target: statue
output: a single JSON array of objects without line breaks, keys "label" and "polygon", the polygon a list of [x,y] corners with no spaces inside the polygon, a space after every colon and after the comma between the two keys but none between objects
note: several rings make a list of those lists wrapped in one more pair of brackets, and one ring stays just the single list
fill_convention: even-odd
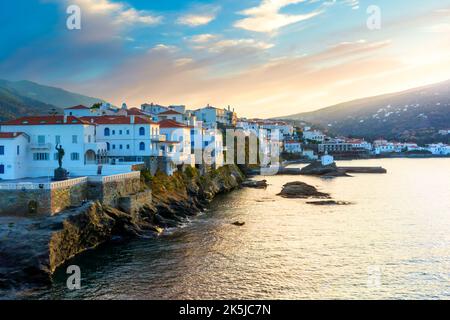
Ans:
[{"label": "statue", "polygon": [[57,144],[55,149],[58,151],[58,160],[59,168],[62,168],[62,160],[65,154],[65,152],[61,145]]},{"label": "statue", "polygon": [[68,178],[68,171],[63,168],[62,167],[62,161],[65,154],[65,152],[62,146],[58,144],[57,144],[55,148],[57,151],[57,157],[59,166],[58,168],[54,170],[54,180],[56,181],[60,181],[67,180]]}]

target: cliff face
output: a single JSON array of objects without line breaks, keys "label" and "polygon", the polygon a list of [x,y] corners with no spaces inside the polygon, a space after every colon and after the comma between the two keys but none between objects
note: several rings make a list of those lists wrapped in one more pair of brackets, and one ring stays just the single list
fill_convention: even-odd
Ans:
[{"label": "cliff face", "polygon": [[[93,248],[118,236],[124,238],[142,235],[157,235],[169,227],[175,227],[184,222],[187,217],[195,215],[204,209],[216,194],[227,192],[239,187],[244,177],[236,166],[226,166],[201,176],[196,169],[188,168],[183,174],[177,173],[172,178],[159,174],[142,181],[142,195],[134,198],[133,206],[128,205],[125,211],[95,202],[88,203],[80,207],[64,212],[57,216],[32,219],[2,218],[0,225],[0,289],[14,288],[27,283],[44,283],[50,281],[50,276],[56,268],[83,251]],[[146,196],[150,187],[153,195]]]}]

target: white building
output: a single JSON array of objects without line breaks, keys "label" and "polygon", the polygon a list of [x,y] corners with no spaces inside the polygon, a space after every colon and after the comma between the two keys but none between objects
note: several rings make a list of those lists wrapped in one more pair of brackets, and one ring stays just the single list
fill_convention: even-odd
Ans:
[{"label": "white building", "polygon": [[289,140],[284,142],[284,151],[289,153],[293,153],[300,154],[302,151],[302,147],[300,142],[298,141],[293,140]]},{"label": "white building", "polygon": [[143,111],[152,115],[156,115],[162,112],[169,110],[169,108],[168,107],[152,103],[150,104],[143,104],[142,103],[141,108]]},{"label": "white building", "polygon": [[9,179],[19,179],[23,177],[23,173],[27,171],[27,155],[28,149],[27,147],[30,140],[29,136],[20,132],[0,132],[0,180]]},{"label": "white building", "polygon": [[146,161],[150,157],[159,156],[159,143],[165,139],[160,133],[159,125],[151,120],[148,116],[114,116],[84,117],[80,119],[96,125],[96,141],[105,143],[108,155],[108,158],[123,162]]},{"label": "white building", "polygon": [[319,143],[323,143],[325,139],[325,136],[321,131],[317,130],[314,130],[310,131],[304,131],[303,134],[303,139],[306,141],[314,141]]},{"label": "white building", "polygon": [[26,168],[22,167],[20,172],[14,176],[22,178],[29,177],[52,177],[54,174],[54,169],[58,167],[56,146],[61,145],[65,151],[65,156],[63,160],[63,167],[68,170],[70,176],[75,176],[96,175],[98,172],[98,165],[104,167],[102,174],[108,174],[121,173],[130,171],[130,167],[109,167],[103,165],[107,154],[107,150],[106,143],[97,142],[95,134],[96,133],[94,124],[73,116],[43,116],[25,117],[14,120],[4,122],[0,124],[0,132],[20,132],[24,133],[29,137],[29,141],[23,151],[26,155]]},{"label": "white building", "polygon": [[191,151],[191,127],[181,123],[171,120],[163,120],[158,123],[160,127],[161,134],[165,136],[165,141],[161,142],[160,150],[163,152],[163,156],[167,157],[173,161],[177,165],[184,164],[188,165],[195,166],[195,157]]},{"label": "white building", "polygon": [[228,123],[228,117],[224,109],[219,109],[208,105],[207,107],[196,110],[193,111],[198,120],[203,122],[204,126],[210,129],[216,129],[218,124],[227,125],[232,123]]},{"label": "white building", "polygon": [[431,144],[427,146],[427,150],[428,150],[434,155],[450,155],[450,146],[442,143],[437,143],[439,144]]},{"label": "white building", "polygon": [[202,162],[208,165],[212,165],[216,169],[224,165],[224,140],[223,135],[221,131],[217,129],[209,129],[204,132],[203,139],[203,150],[204,154]]},{"label": "white building", "polygon": [[334,163],[334,159],[333,156],[326,154],[321,156],[321,163],[323,166],[327,166],[332,164]]},{"label": "white building", "polygon": [[446,129],[442,130],[439,130],[439,134],[444,135],[450,135],[450,129]]},{"label": "white building", "polygon": [[174,110],[170,110],[169,108],[169,110],[162,112],[156,115],[158,121],[168,120],[172,120],[180,123],[184,123],[185,116],[184,115],[184,114]]}]

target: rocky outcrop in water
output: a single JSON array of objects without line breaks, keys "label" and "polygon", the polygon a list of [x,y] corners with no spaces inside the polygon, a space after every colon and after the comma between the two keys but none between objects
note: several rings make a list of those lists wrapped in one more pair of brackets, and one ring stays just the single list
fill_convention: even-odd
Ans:
[{"label": "rocky outcrop in water", "polygon": [[330,194],[326,193],[319,192],[315,187],[299,181],[294,181],[296,182],[291,182],[284,185],[282,190],[278,195],[285,198],[319,198],[326,199],[330,198]]},{"label": "rocky outcrop in water", "polygon": [[37,218],[24,218],[2,217],[0,222],[0,289],[9,289],[31,284],[44,284],[50,282],[50,276],[58,266],[62,265],[76,255],[105,243],[115,237],[124,239],[129,237],[158,235],[166,228],[176,227],[185,222],[187,218],[195,215],[206,208],[208,204],[217,194],[231,191],[239,186],[245,178],[236,166],[226,166],[202,176],[194,169],[169,177],[159,174],[143,184],[152,187],[152,197],[147,201],[143,198],[137,209],[130,212],[126,212],[104,205],[97,201],[88,203],[78,208],[66,211],[56,216]]},{"label": "rocky outcrop in water", "polygon": [[337,164],[333,163],[329,165],[325,165],[324,167],[320,161],[316,161],[312,163],[305,167],[300,170],[300,174],[307,175],[314,175],[327,177],[331,177],[348,176],[348,175],[345,170],[341,170],[335,165]]},{"label": "rocky outcrop in water", "polygon": [[242,183],[242,187],[254,188],[259,189],[266,189],[268,185],[267,182],[267,180],[256,181],[254,180],[247,180]]}]

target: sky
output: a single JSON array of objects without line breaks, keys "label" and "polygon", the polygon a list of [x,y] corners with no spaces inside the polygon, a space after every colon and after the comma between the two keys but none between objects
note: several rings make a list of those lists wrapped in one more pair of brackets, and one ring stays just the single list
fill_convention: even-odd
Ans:
[{"label": "sky", "polygon": [[[199,108],[208,104],[218,107],[232,106],[243,117],[272,117],[309,111],[358,98],[399,91],[423,85],[450,79],[450,0],[367,0],[224,0],[220,1],[198,0],[17,0],[0,2],[0,79],[29,80],[105,99],[116,105],[139,106],[143,103],[156,103],[166,105],[185,105],[189,108]],[[67,13],[68,7],[74,5],[80,8],[80,29],[67,28],[67,20],[73,21],[72,11]]]}]

